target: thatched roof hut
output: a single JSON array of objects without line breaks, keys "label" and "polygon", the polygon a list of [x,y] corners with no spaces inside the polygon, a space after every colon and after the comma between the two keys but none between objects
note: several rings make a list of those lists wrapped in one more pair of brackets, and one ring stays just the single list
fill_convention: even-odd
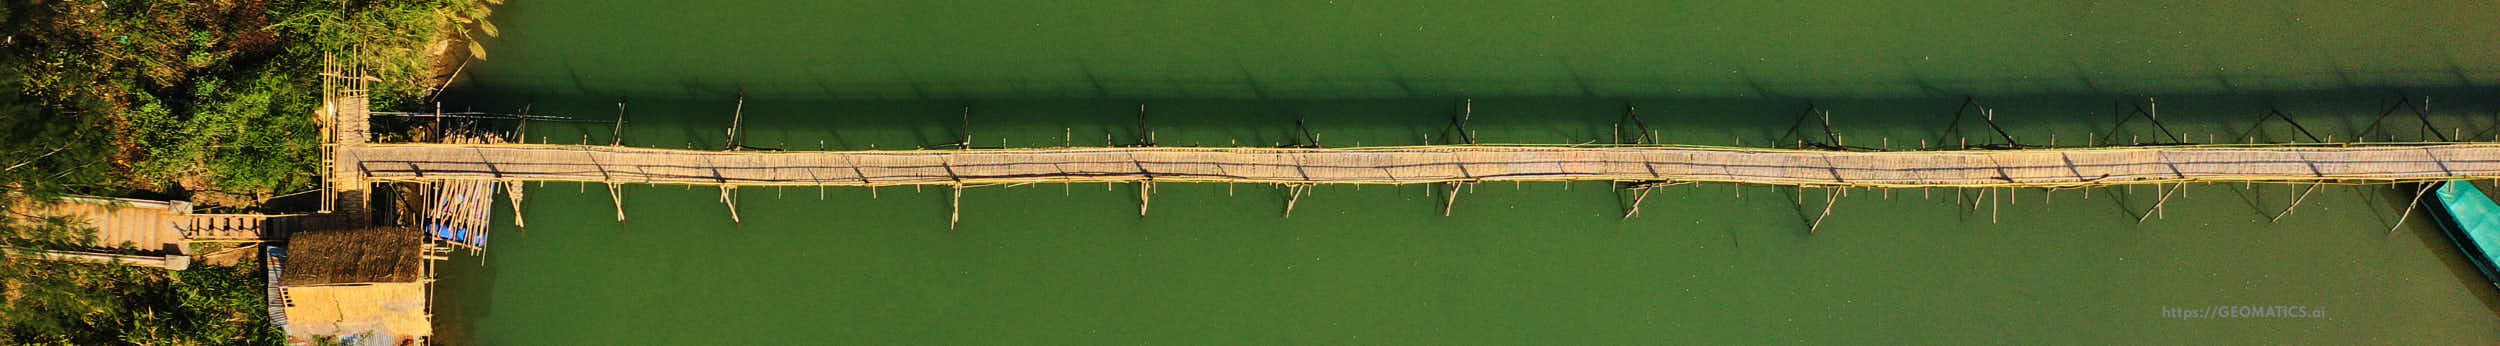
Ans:
[{"label": "thatched roof hut", "polygon": [[372,227],[368,228],[296,233],[288,241],[289,253],[279,284],[292,287],[348,284],[417,282],[423,279],[423,235],[415,230],[397,227]]},{"label": "thatched roof hut", "polygon": [[419,343],[431,333],[426,286],[430,284],[424,254],[426,246],[422,234],[414,229],[398,227],[365,228],[295,233],[290,240],[276,286],[284,306],[281,314],[291,340],[306,342],[320,336],[384,344],[412,341]]}]

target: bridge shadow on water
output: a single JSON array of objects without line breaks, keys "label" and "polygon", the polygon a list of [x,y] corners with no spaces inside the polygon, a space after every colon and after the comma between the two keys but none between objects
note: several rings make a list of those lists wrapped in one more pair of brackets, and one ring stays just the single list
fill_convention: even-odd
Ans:
[{"label": "bridge shadow on water", "polygon": [[[2140,143],[2236,143],[2349,142],[2360,135],[2379,142],[2487,140],[2500,131],[2500,101],[2490,88],[2436,88],[2428,89],[2357,89],[2257,94],[1842,97],[1401,96],[1306,98],[1178,98],[1138,97],[1004,98],[793,98],[725,89],[703,97],[531,95],[479,90],[454,91],[445,98],[448,111],[528,112],[577,120],[531,124],[530,143],[607,143],[621,107],[629,146],[722,149],[732,122],[741,122],[747,146],[794,150],[833,149],[910,149],[962,142],[968,129],[976,147],[1101,146],[1139,143],[1149,131],[1164,146],[1273,146],[1301,137],[1305,125],[1327,147],[1446,144],[1468,140],[1451,130],[1461,119],[1481,143],[1612,143],[1638,136],[1634,127],[1647,127],[1660,143],[1794,148],[1801,142],[1875,149],[1936,148],[2007,145],[2066,147]],[[480,125],[509,132],[518,123],[513,121],[488,121]],[[384,118],[378,122],[426,123],[430,118]]]}]

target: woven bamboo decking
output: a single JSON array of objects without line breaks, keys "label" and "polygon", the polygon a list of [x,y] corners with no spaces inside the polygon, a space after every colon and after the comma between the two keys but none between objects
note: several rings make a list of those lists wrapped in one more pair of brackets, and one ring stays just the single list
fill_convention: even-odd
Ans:
[{"label": "woven bamboo decking", "polygon": [[2393,182],[2500,177],[2500,144],[2182,146],[1964,151],[1852,152],[1716,147],[1584,147],[1483,145],[1320,149],[1147,147],[968,150],[772,152],[699,151],[601,146],[516,144],[370,144],[338,147],[338,164],[369,181],[556,181],[743,186],[819,186],[964,185],[1083,182],[1213,182],[1295,184],[1386,184],[1518,181],[1646,181],[1717,182],[1809,186],[1924,187],[2053,187],[2190,182]]}]

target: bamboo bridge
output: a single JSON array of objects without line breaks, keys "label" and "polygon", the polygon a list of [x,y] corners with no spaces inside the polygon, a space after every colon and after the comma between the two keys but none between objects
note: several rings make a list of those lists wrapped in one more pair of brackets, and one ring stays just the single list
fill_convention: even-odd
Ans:
[{"label": "bamboo bridge", "polygon": [[2175,146],[2016,150],[1862,152],[1683,146],[1605,147],[1472,145],[1328,149],[1304,148],[1197,148],[1151,147],[798,152],[704,151],[581,145],[503,144],[371,144],[341,148],[336,157],[364,181],[544,181],[741,186],[867,186],[1117,182],[1122,183],[1406,184],[1529,181],[1711,182],[1827,187],[2073,187],[2119,184],[2264,181],[2269,182],[2368,181],[2395,182],[2500,177],[2500,144]]},{"label": "bamboo bridge", "polygon": [[[782,152],[701,151],[585,145],[505,144],[370,144],[340,148],[336,155],[363,182],[441,182],[505,185],[518,209],[518,181],[607,183],[621,222],[625,220],[620,183],[717,185],[737,222],[735,189],[740,186],[846,186],[941,185],[954,187],[950,227],[960,222],[960,197],[964,187],[1042,183],[1140,183],[1140,217],[1145,216],[1157,182],[1278,184],[1289,188],[1285,216],[1310,186],[1325,184],[1447,184],[1445,216],[1454,208],[1461,187],[1472,183],[1511,181],[1607,181],[1627,183],[1640,193],[1627,207],[1625,218],[1636,215],[1650,188],[1692,182],[1715,182],[1831,188],[1822,213],[1808,229],[1817,229],[1845,188],[1964,187],[1971,188],[2073,188],[2128,184],[2239,182],[2312,182],[2302,199],[2324,183],[2391,183],[2500,177],[2500,144],[2175,146],[2017,150],[1866,152],[1679,146],[1607,147],[1471,145],[1329,149],[1307,148],[1179,148],[1161,147]],[[2157,214],[2178,186],[2165,191],[2139,222]]]},{"label": "bamboo bridge", "polygon": [[[352,81],[349,90],[328,95],[324,182],[351,199],[368,184],[378,182],[478,183],[505,186],[518,208],[520,182],[606,183],[624,221],[620,184],[718,185],[735,221],[735,189],[742,186],[954,186],[957,206],[965,187],[1046,183],[1138,183],[1143,217],[1157,182],[1275,184],[1290,190],[1284,213],[1312,186],[1327,184],[1446,184],[1454,206],[1459,186],[1483,182],[1598,181],[1621,183],[1646,195],[1648,188],[1702,182],[1830,188],[2084,188],[2114,185],[2237,182],[2310,183],[2309,193],[2320,184],[2380,184],[2500,177],[2500,142],[2464,142],[2444,136],[2431,143],[2325,143],[2279,111],[2262,120],[2283,119],[2312,140],[2303,144],[2190,144],[2066,147],[2024,146],[1996,125],[1992,111],[1967,99],[1955,122],[1973,108],[2007,143],[1986,149],[1893,151],[1841,146],[1823,111],[1825,141],[1795,149],[1661,145],[1646,135],[1627,143],[1604,145],[1475,145],[1464,114],[1451,117],[1465,145],[1340,148],[1155,147],[1140,106],[1140,144],[1133,146],[971,149],[969,138],[949,149],[821,151],[741,150],[737,137],[742,111],[730,124],[728,150],[714,151],[627,147],[619,138],[608,145],[512,144],[489,140],[464,143],[367,143],[368,112]],[[2149,99],[2119,125],[2140,117],[2166,134]],[[2415,113],[2432,134],[2426,99]],[[1649,132],[1627,106],[1626,123]],[[2401,101],[2378,117],[2382,121],[2409,104]],[[2171,188],[2153,205],[2156,211],[2178,188]],[[1638,214],[1639,196],[1628,206],[1626,217]],[[2377,120],[2357,139],[2382,128]],[[617,135],[626,124],[622,114],[615,121]]]}]

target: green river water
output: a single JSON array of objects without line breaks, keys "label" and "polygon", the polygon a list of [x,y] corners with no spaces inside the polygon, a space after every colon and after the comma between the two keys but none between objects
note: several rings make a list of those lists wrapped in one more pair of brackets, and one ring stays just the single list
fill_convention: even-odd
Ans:
[{"label": "green river water", "polygon": [[[1806,227],[1823,208],[1823,190],[1703,184],[1655,191],[1636,218],[1621,217],[1630,196],[1597,183],[1476,184],[1445,218],[1441,185],[1322,187],[1283,218],[1284,192],[1270,185],[1163,184],[1142,219],[1135,184],[974,188],[963,194],[962,228],[949,231],[945,188],[741,188],[737,224],[713,187],[628,185],[620,224],[604,187],[533,183],[522,206],[529,229],[513,227],[511,206],[499,202],[492,253],[443,263],[435,310],[440,340],[456,344],[1047,344],[2266,343],[2488,344],[2500,341],[2500,298],[2418,211],[2393,233],[2410,192],[2381,187],[2322,187],[2279,223],[2269,223],[2304,187],[2296,185],[2193,185],[2140,225],[2158,196],[2151,186],[2085,191],[2016,190],[1973,203],[1980,190],[1851,190],[1817,232]],[[976,145],[1023,147],[1136,143],[1141,103],[1162,146],[1269,146],[1290,140],[1301,119],[1330,147],[1449,143],[1448,117],[1472,101],[1471,127],[1481,143],[1607,143],[1628,104],[1668,143],[1759,146],[1798,140],[1787,132],[1810,103],[1833,114],[1834,129],[1849,145],[1911,147],[1919,141],[1999,143],[1976,119],[1950,128],[1954,107],[1973,95],[2024,143],[2076,146],[2165,136],[2142,121],[2113,127],[2126,103],[2156,95],[2164,127],[2193,142],[2308,141],[2283,123],[2256,120],[2277,108],[2317,134],[2351,138],[2399,96],[2431,102],[2433,128],[2484,139],[2500,126],[2492,85],[2500,81],[2493,2],[2199,1],[2078,2],[1972,1],[1294,1],[754,1],[516,1],[495,11],[503,36],[486,42],[492,59],[468,66],[469,84],[444,97],[447,107],[610,120],[628,100],[627,146],[721,149],[737,92],[745,92],[745,144],[788,149],[908,149],[957,141],[966,108]],[[2175,319],[2163,310],[2244,305],[2301,307],[2321,317]],[[529,142],[608,143],[607,124],[532,122]],[[2399,112],[2373,140],[2430,139],[2412,113]]]}]

